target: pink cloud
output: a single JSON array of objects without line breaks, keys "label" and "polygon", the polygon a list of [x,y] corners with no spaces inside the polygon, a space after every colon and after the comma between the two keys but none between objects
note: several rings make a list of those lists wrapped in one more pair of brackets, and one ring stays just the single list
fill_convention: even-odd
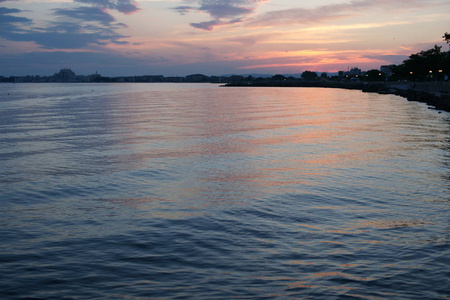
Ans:
[{"label": "pink cloud", "polygon": [[364,12],[379,10],[387,12],[395,12],[396,14],[425,7],[428,8],[432,6],[441,6],[446,4],[441,0],[432,0],[425,2],[418,0],[399,0],[395,1],[389,0],[355,0],[350,2],[344,3],[325,5],[314,8],[307,9],[303,8],[295,8],[275,11],[271,11],[256,17],[248,23],[250,26],[259,27],[270,27],[278,25],[307,24],[314,24],[327,22],[351,17]]}]

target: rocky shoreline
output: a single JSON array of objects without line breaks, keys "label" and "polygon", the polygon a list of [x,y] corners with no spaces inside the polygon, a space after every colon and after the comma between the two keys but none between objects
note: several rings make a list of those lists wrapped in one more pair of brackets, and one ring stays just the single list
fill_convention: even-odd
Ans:
[{"label": "rocky shoreline", "polygon": [[392,94],[398,95],[403,97],[410,101],[415,101],[422,102],[434,107],[435,109],[450,112],[450,99],[449,95],[439,95],[423,91],[419,91],[411,89],[404,90],[396,89]]},{"label": "rocky shoreline", "polygon": [[223,86],[232,87],[311,87],[334,88],[360,90],[364,92],[369,92],[383,94],[394,94],[405,98],[409,101],[415,101],[425,103],[436,108],[434,109],[450,112],[450,94],[446,93],[436,93],[418,90],[405,86],[399,87],[394,84],[388,83],[364,83],[342,82],[331,82],[323,81],[319,82],[293,81],[277,81],[267,80],[269,81],[253,82],[239,82],[229,83]]}]

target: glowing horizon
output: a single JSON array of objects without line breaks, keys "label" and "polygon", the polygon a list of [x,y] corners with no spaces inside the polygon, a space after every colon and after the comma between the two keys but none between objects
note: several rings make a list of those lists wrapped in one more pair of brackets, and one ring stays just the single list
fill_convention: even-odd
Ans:
[{"label": "glowing horizon", "polygon": [[306,70],[321,72],[335,72],[353,67],[367,70],[390,64],[399,64],[411,54],[431,48],[436,44],[448,49],[442,38],[443,33],[449,31],[446,11],[450,10],[450,3],[445,0],[432,0],[425,2],[417,0],[388,1],[384,0],[364,0],[342,1],[321,0],[314,3],[301,3],[291,0],[175,0],[169,1],[147,0],[107,0],[99,2],[92,0],[68,0],[24,1],[0,0],[0,60],[1,66],[0,75],[51,74],[61,67],[70,67],[78,74],[88,74],[96,71],[107,76],[155,74],[168,76],[201,73],[208,75],[261,73],[276,74],[300,73]]}]

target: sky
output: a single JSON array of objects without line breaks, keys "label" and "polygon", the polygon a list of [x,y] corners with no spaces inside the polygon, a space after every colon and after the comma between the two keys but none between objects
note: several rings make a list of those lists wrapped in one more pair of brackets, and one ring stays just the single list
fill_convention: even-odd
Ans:
[{"label": "sky", "polygon": [[97,73],[107,76],[151,75],[182,76],[199,73],[207,75],[244,74],[298,74],[304,71],[331,72],[357,67],[363,70],[379,69],[381,65],[400,64],[412,54],[429,49],[436,45],[443,46],[443,50],[449,49],[442,37],[445,32],[450,32],[450,0],[444,0],[200,0],[0,0],[0,75],[7,76],[36,75],[51,75],[63,68],[70,68],[77,74],[85,75]]}]

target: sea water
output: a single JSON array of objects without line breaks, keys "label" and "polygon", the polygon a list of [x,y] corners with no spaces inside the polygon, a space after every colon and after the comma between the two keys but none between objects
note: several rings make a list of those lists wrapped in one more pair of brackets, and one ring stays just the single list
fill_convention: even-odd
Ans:
[{"label": "sea water", "polygon": [[381,95],[349,90],[313,88],[228,88],[208,84],[0,84],[0,299],[384,299],[448,299],[450,294],[449,224],[450,186],[450,115],[393,95]]}]

